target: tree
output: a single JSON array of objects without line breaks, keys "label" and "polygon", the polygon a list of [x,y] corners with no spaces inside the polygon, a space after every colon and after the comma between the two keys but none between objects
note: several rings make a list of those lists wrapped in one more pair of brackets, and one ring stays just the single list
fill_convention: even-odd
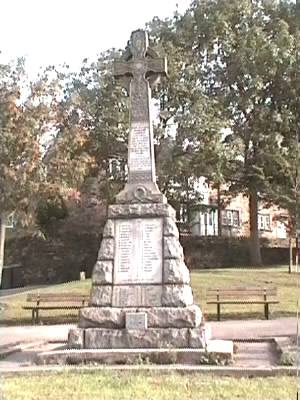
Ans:
[{"label": "tree", "polygon": [[[270,128],[276,115],[272,93],[277,86],[283,66],[289,61],[292,39],[285,21],[276,12],[278,5],[277,1],[243,0],[199,0],[193,2],[191,7],[182,18],[178,18],[168,37],[176,36],[173,42],[177,52],[184,54],[181,65],[179,82],[183,88],[184,105],[191,106],[178,108],[190,123],[195,117],[203,112],[199,107],[194,108],[201,94],[205,93],[207,100],[219,110],[219,118],[223,118],[223,128],[230,128],[230,133],[223,139],[231,157],[229,164],[223,157],[219,157],[222,174],[230,183],[231,192],[242,192],[249,196],[250,222],[250,247],[251,261],[253,265],[261,265],[257,217],[259,201],[269,197],[269,166],[273,165],[279,153],[278,141],[280,136]],[[220,137],[211,127],[211,122],[202,118],[206,131],[201,127],[208,143],[215,147],[215,143],[220,141]],[[197,130],[190,129],[190,135],[192,142],[197,136]],[[207,143],[202,152],[204,163],[206,158]],[[274,168],[271,173],[276,174]]]},{"label": "tree", "polygon": [[[277,10],[277,19],[281,19],[285,24],[290,45],[285,47],[285,51],[288,52],[288,56],[278,71],[278,78],[275,85],[272,89],[272,96],[274,104],[274,112],[276,116],[271,127],[281,138],[277,141],[278,151],[278,156],[270,169],[276,170],[276,174],[270,175],[269,182],[269,192],[270,196],[274,202],[288,211],[289,217],[289,224],[290,246],[292,249],[292,238],[296,237],[296,266],[297,264],[297,255],[299,251],[298,246],[297,231],[300,225],[300,173],[300,137],[299,128],[300,120],[299,116],[300,102],[300,69],[299,65],[300,55],[300,28],[299,24],[300,18],[300,4],[296,5],[288,2],[283,2]],[[289,272],[292,272],[292,252],[290,261]]]},{"label": "tree", "polygon": [[[119,53],[113,50],[108,50],[100,55],[96,62],[83,61],[82,67],[79,73],[63,74],[63,98],[58,102],[55,123],[56,137],[48,155],[48,170],[53,179],[61,179],[65,177],[66,182],[79,189],[84,177],[96,177],[99,181],[102,198],[109,204],[125,180],[125,165],[127,157],[128,114],[127,109],[127,100],[114,80],[112,74],[112,62],[116,57],[120,57]],[[61,80],[61,74],[56,70],[56,76]]]},{"label": "tree", "polygon": [[43,90],[40,82],[32,83],[27,89],[29,93],[24,100],[21,95],[25,90],[25,83],[24,60],[19,59],[13,64],[0,64],[0,187],[0,269],[0,282],[1,280],[4,258],[5,227],[7,219],[14,212],[20,222],[27,224],[33,219],[37,198],[37,194],[44,179],[44,171],[42,163],[40,140],[46,129],[48,108],[45,104],[39,101],[39,96]]},{"label": "tree", "polygon": [[190,221],[191,209],[198,205],[201,200],[201,193],[197,192],[196,185],[199,176],[206,176],[209,180],[222,181],[221,165],[224,159],[223,147],[221,139],[224,120],[221,120],[221,107],[214,98],[211,98],[203,84],[203,74],[195,67],[192,49],[186,46],[187,34],[185,26],[181,27],[177,13],[173,18],[162,21],[157,18],[148,24],[148,28],[152,45],[156,48],[158,53],[166,55],[168,62],[168,78],[160,83],[153,94],[157,100],[160,108],[159,121],[156,125],[154,130],[156,142],[158,181],[160,187],[177,211],[183,205],[186,211],[186,220]]}]

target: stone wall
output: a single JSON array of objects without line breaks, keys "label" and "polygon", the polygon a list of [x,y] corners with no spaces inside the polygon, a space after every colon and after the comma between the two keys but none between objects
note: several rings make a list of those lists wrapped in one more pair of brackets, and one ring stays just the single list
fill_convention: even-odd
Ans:
[{"label": "stone wall", "polygon": [[[238,266],[246,266],[250,265],[249,245],[249,238],[235,238],[217,237],[211,236],[205,237],[181,236],[181,242],[183,246],[187,265],[190,269]],[[282,241],[282,243],[273,244],[265,240],[261,240],[261,250],[263,262],[264,265],[272,265],[287,264],[289,261],[289,250],[286,241]]]},{"label": "stone wall", "polygon": [[[9,250],[10,254],[9,259],[11,261],[17,260],[22,266],[22,268],[18,268],[19,274],[22,274],[22,280],[25,285],[56,283],[79,279],[80,271],[85,271],[87,277],[91,277],[92,269],[96,260],[100,239],[100,235],[90,234],[74,234],[64,237],[50,238],[46,240],[29,237],[20,241],[18,246],[18,239],[14,239],[14,249],[16,243],[19,248],[16,252]],[[7,245],[8,249],[12,245],[10,240]]]},{"label": "stone wall", "polygon": [[64,282],[79,279],[80,271],[85,271],[87,278],[91,276],[92,270],[96,260],[105,221],[105,208],[96,205],[94,207],[83,209],[77,214],[72,215],[64,220],[55,221],[47,227],[46,238],[30,236],[19,238],[11,238],[7,240],[5,251],[5,264],[20,264],[23,266],[17,270],[23,275],[23,281],[25,285],[29,285]]}]

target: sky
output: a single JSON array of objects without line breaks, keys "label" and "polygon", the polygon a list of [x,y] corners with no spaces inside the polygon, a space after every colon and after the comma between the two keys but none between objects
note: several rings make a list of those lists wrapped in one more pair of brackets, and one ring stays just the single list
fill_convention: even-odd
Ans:
[{"label": "sky", "polygon": [[1,13],[0,22],[0,63],[22,56],[26,57],[26,68],[30,76],[36,75],[40,67],[65,63],[70,65],[71,69],[77,69],[84,58],[94,58],[102,51],[112,47],[119,48],[124,48],[133,30],[144,27],[146,22],[150,21],[155,15],[161,18],[172,16],[178,4],[178,12],[184,12],[192,0],[0,0]]}]

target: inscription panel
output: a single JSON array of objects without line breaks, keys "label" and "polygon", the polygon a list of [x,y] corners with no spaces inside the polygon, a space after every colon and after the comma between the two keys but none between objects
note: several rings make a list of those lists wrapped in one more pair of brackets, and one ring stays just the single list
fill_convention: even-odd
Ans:
[{"label": "inscription panel", "polygon": [[128,311],[125,315],[125,325],[126,329],[140,330],[144,330],[147,329],[147,313],[143,312],[128,313]]},{"label": "inscription panel", "polygon": [[152,163],[150,143],[150,139],[149,124],[145,123],[140,123],[132,122],[131,127],[129,142],[129,154],[128,158],[129,170],[129,176],[131,172],[135,172],[152,171]]},{"label": "inscription panel", "polygon": [[143,283],[162,283],[162,262],[163,218],[135,218],[130,220],[115,220],[115,233],[116,231],[115,241],[114,284]]},{"label": "inscription panel", "polygon": [[147,285],[143,286],[133,285],[127,286],[113,286],[112,307],[120,307],[124,308],[129,307],[158,307],[162,305],[161,299],[162,293],[162,286]]}]

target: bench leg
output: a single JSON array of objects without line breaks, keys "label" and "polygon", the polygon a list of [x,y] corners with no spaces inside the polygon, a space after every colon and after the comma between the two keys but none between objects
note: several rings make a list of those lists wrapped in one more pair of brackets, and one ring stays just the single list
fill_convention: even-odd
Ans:
[{"label": "bench leg", "polygon": [[35,322],[35,311],[36,310],[32,309],[32,323],[34,326]]},{"label": "bench leg", "polygon": [[220,321],[220,304],[217,304],[217,320]]},{"label": "bench leg", "polygon": [[40,323],[39,322],[39,311],[40,310],[36,309],[36,324]]},{"label": "bench leg", "polygon": [[267,319],[269,319],[269,303],[267,303],[264,305],[265,319],[269,320]]}]

